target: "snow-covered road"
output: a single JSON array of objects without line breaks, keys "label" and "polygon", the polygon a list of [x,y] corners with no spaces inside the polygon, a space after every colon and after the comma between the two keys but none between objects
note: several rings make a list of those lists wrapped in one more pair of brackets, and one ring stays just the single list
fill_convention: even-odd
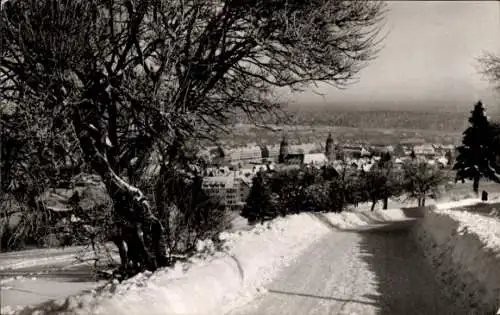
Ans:
[{"label": "snow-covered road", "polygon": [[229,315],[265,315],[284,314],[295,315],[318,314],[407,314],[460,314],[451,301],[444,296],[439,288],[432,271],[413,242],[407,228],[412,222],[399,222],[360,233],[331,230],[332,232],[309,248],[291,265],[282,271],[278,278],[267,287],[267,292],[241,308],[233,310]]}]

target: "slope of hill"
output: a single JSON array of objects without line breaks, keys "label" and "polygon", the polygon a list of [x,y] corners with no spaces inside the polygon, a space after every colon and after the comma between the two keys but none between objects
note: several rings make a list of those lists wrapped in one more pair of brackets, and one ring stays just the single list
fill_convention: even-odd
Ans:
[{"label": "slope of hill", "polygon": [[[461,132],[467,127],[471,108],[463,110],[463,106],[454,108],[449,103],[436,101],[430,110],[428,104],[406,104],[398,108],[398,104],[363,103],[307,104],[297,104],[289,105],[283,104],[283,109],[289,117],[287,125],[328,126],[373,129],[404,129]],[[494,104],[486,104],[487,113],[492,120],[500,121],[500,108]],[[242,124],[249,122],[243,114],[236,120]],[[264,123],[276,123],[275,119],[267,118]]]}]

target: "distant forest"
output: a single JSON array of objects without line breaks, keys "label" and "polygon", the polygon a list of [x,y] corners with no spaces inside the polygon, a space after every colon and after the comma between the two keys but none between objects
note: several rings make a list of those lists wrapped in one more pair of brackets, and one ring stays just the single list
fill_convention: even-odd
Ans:
[{"label": "distant forest", "polygon": [[[305,110],[294,108],[287,108],[286,111],[290,116],[292,126],[293,125],[322,126],[336,126],[340,127],[388,129],[409,129],[430,130],[454,132],[461,132],[467,127],[468,123],[467,119],[470,115],[470,111],[458,112],[426,111],[410,110],[384,110],[380,109],[366,110],[358,110],[338,108],[319,108],[315,109],[310,107]],[[500,116],[496,115],[489,119],[500,121]],[[245,119],[240,117],[239,122],[244,123],[249,122]],[[266,123],[274,123],[272,120]]]},{"label": "distant forest", "polygon": [[468,124],[467,119],[470,112],[458,113],[430,112],[383,110],[343,111],[335,109],[327,109],[323,108],[317,111],[313,110],[304,111],[288,110],[293,117],[294,124],[303,125],[315,124],[360,128],[377,128],[400,129],[413,129],[436,130],[457,131],[464,130]]}]

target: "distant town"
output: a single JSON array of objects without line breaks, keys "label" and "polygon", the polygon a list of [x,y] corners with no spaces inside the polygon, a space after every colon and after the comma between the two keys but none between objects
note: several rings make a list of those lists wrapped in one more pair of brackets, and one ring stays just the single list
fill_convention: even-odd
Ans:
[{"label": "distant town", "polygon": [[330,133],[325,141],[295,144],[290,143],[285,133],[280,143],[267,145],[263,144],[250,143],[245,146],[232,147],[219,145],[207,147],[200,151],[199,155],[208,165],[203,176],[203,188],[210,196],[219,200],[223,205],[231,210],[239,210],[244,206],[251,187],[253,177],[260,171],[272,171],[293,168],[313,167],[320,168],[327,166],[332,166],[339,172],[345,167],[355,170],[361,170],[368,171],[380,159],[382,154],[389,153],[393,160],[395,167],[399,168],[407,161],[413,158],[423,161],[440,168],[448,168],[452,164],[452,160],[456,153],[456,146],[451,144],[425,143],[417,139],[394,145],[347,143],[336,142]]}]

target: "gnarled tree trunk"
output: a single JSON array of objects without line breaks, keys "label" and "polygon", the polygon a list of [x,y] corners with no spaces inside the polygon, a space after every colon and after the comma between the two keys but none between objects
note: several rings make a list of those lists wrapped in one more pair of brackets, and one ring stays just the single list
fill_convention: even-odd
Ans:
[{"label": "gnarled tree trunk", "polygon": [[96,144],[98,140],[90,134],[87,126],[82,123],[78,113],[73,116],[73,123],[86,161],[90,164],[94,171],[100,175],[113,202],[113,211],[117,232],[113,237],[113,241],[119,250],[122,268],[133,272],[147,269],[153,270],[168,263],[163,242],[163,228],[160,221],[154,214],[148,199],[140,189],[128,183],[115,172],[109,162],[106,155],[101,152]]}]

